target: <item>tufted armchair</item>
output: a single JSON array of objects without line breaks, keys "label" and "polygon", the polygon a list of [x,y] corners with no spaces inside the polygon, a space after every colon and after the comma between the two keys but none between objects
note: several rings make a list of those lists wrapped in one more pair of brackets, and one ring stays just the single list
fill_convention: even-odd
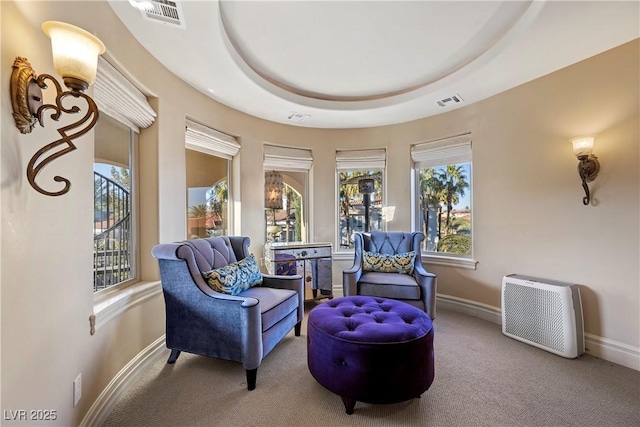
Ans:
[{"label": "tufted armchair", "polygon": [[[355,238],[355,253],[353,266],[349,269],[343,271],[343,288],[344,296],[361,295],[373,296],[398,300],[408,303],[426,312],[433,319],[435,318],[436,300],[436,275],[426,271],[422,265],[420,243],[424,238],[424,234],[420,232],[380,232],[374,231],[370,233],[356,233]],[[412,274],[392,272],[370,271],[363,267],[364,251],[376,254],[395,255],[415,251]]]},{"label": "tufted armchair", "polygon": [[175,363],[181,351],[217,358],[240,362],[246,370],[247,386],[250,391],[255,388],[258,367],[263,359],[293,328],[299,337],[304,311],[303,281],[301,276],[278,276],[262,275],[262,284],[247,289],[234,296],[214,291],[203,278],[203,272],[224,267],[248,257],[250,238],[238,236],[205,238],[181,242],[156,245],[152,251],[153,256],[158,259],[166,310],[166,345],[171,351],[168,363]]}]

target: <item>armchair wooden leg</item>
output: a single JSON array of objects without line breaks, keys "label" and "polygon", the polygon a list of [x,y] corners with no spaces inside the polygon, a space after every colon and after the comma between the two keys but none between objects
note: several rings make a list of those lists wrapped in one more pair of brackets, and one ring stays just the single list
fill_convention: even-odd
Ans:
[{"label": "armchair wooden leg", "polygon": [[345,407],[345,410],[347,414],[352,415],[354,411],[355,403],[356,405],[356,400],[342,396],[341,396],[343,403]]},{"label": "armchair wooden leg", "polygon": [[181,351],[173,349],[172,349],[171,353],[167,362],[169,364],[174,364],[179,356],[181,352]]},{"label": "armchair wooden leg", "polygon": [[253,369],[247,369],[246,372],[247,382],[247,386],[248,390],[254,390],[256,386],[257,370],[257,368]]},{"label": "armchair wooden leg", "polygon": [[295,336],[300,336],[301,334],[301,323],[303,322],[298,322],[295,326],[294,330]]}]

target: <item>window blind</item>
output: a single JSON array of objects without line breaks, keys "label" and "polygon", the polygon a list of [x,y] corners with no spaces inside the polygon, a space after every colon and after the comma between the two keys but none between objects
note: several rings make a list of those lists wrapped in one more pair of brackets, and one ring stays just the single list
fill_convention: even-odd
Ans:
[{"label": "window blind", "polygon": [[186,147],[193,150],[217,156],[230,160],[238,153],[241,147],[236,138],[188,119],[186,120],[185,141]]},{"label": "window blind", "polygon": [[336,152],[336,166],[338,170],[384,170],[386,165],[386,149],[374,149],[372,150],[361,150],[339,151]]},{"label": "window blind", "polygon": [[140,129],[149,127],[155,121],[156,113],[149,103],[145,95],[133,85],[130,81],[103,58],[99,57],[98,61],[97,76],[94,86],[94,101],[95,101],[100,113],[104,113],[139,133]]},{"label": "window blind", "polygon": [[465,134],[413,145],[411,149],[411,156],[416,168],[424,168],[471,162],[472,157],[471,144],[471,133]]},{"label": "window blind", "polygon": [[311,150],[268,145],[264,145],[264,170],[302,170],[307,171],[311,168],[313,161]]}]

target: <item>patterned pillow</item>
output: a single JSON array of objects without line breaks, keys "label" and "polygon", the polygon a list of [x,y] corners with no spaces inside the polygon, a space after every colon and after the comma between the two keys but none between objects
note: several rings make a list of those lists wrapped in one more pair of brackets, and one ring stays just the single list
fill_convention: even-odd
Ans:
[{"label": "patterned pillow", "polygon": [[215,291],[231,295],[237,295],[245,290],[262,283],[262,276],[253,253],[252,254],[242,260],[223,267],[202,273],[209,286]]},{"label": "patterned pillow", "polygon": [[413,274],[414,262],[416,255],[414,251],[392,255],[383,254],[364,251],[363,258],[363,271],[369,271],[393,273]]}]

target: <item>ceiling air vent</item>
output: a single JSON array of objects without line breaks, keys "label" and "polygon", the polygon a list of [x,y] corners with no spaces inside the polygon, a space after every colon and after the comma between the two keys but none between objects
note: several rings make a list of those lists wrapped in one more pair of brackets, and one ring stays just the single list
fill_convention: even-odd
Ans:
[{"label": "ceiling air vent", "polygon": [[131,4],[140,10],[144,18],[152,21],[179,27],[181,28],[185,28],[181,6],[178,1],[164,0],[129,0]]},{"label": "ceiling air vent", "polygon": [[451,96],[443,99],[439,101],[437,101],[437,103],[440,107],[444,107],[455,104],[460,103],[464,101],[462,97],[458,94]]},{"label": "ceiling air vent", "polygon": [[292,112],[288,114],[287,119],[292,121],[301,122],[307,119],[310,115],[294,112]]}]

